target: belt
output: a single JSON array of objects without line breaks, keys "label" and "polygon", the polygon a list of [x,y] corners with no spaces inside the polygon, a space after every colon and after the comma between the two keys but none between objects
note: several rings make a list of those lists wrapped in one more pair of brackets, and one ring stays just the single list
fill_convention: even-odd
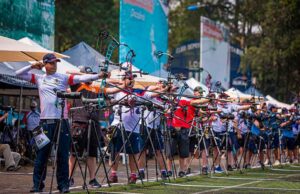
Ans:
[{"label": "belt", "polygon": [[[41,118],[40,123],[50,124],[53,124],[57,123],[60,119],[42,119]],[[65,119],[64,118],[64,120],[65,120]]]},{"label": "belt", "polygon": [[183,131],[185,131],[186,129],[186,131],[190,129],[186,128],[179,127],[181,128],[175,127],[174,128],[176,132]]}]

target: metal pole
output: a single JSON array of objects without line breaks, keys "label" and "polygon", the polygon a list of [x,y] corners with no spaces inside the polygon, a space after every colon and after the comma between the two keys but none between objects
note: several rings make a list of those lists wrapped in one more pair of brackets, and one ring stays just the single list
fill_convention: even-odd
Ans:
[{"label": "metal pole", "polygon": [[20,117],[22,109],[23,101],[22,96],[23,98],[23,86],[21,86],[20,91],[19,107],[18,119],[17,132],[17,140],[16,144],[17,148],[16,146],[16,151],[19,152],[19,145],[18,147],[19,142],[19,138],[20,122]]}]

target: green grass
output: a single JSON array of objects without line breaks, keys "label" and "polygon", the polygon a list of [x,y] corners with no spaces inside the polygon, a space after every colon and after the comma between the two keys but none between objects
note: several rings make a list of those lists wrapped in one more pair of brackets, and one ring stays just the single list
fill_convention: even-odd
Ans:
[{"label": "green grass", "polygon": [[[162,182],[144,182],[144,185],[140,184],[133,185],[115,186],[103,188],[96,190],[94,190],[90,193],[101,193],[120,192],[153,194],[160,194],[171,193],[177,194],[182,193],[186,194],[207,191],[207,193],[260,193],[264,194],[271,193],[281,193],[279,194],[288,193],[300,193],[300,165],[295,168],[287,165],[275,168],[278,169],[297,170],[295,171],[275,171],[268,168],[264,170],[260,169],[254,169],[246,170],[241,173],[238,171],[230,172],[228,176],[224,174],[214,174],[212,178],[209,176],[196,176],[183,178],[179,178],[175,180],[171,179],[171,183],[178,184],[178,185],[167,185]],[[228,188],[224,189],[220,188],[208,188],[202,186],[225,186],[232,187],[238,185],[242,185],[234,188]],[[271,190],[263,189],[261,188],[275,188]],[[227,177],[233,179],[224,179],[221,177]],[[274,180],[259,180],[261,179],[276,179]],[[191,185],[190,187],[186,186],[184,187],[179,185]],[[297,190],[289,190],[287,189],[299,189]],[[276,190],[276,188],[282,189],[283,190]],[[242,188],[244,187],[252,187],[250,188]],[[233,178],[242,178],[240,179],[235,179]],[[218,189],[222,189],[222,190],[218,191]]]}]

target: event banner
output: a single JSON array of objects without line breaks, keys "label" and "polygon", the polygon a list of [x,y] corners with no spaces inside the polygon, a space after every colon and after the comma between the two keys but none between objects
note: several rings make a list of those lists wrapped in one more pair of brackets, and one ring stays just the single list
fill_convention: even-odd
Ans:
[{"label": "event banner", "polygon": [[[166,5],[163,0],[120,0],[120,43],[127,44],[130,48],[134,50],[136,57],[134,58],[133,65],[149,73],[156,73],[160,71],[163,67],[166,62],[166,56],[161,57],[157,55],[158,51],[167,52],[168,36],[168,9]],[[125,62],[127,54],[129,49],[121,45],[119,55],[119,62]]]},{"label": "event banner", "polygon": [[233,87],[243,92],[244,91],[250,87],[251,83],[251,76],[252,76],[250,68],[247,68],[246,71],[242,71],[241,66],[241,57],[243,54],[243,50],[239,47],[235,45],[231,45],[230,50],[231,50],[230,55],[231,66],[230,71],[230,87]]},{"label": "event banner", "polygon": [[229,89],[230,79],[230,50],[229,33],[229,29],[224,24],[217,22],[211,20],[205,17],[201,17],[201,24],[200,29],[201,27],[200,40],[200,66],[205,70],[202,74],[201,81],[205,81],[205,72],[210,72],[213,81],[220,81],[225,89]]},{"label": "event banner", "polygon": [[200,81],[200,73],[199,56],[200,42],[196,40],[192,40],[184,43],[175,48],[172,54],[174,57],[171,68],[171,73],[176,74],[180,73],[184,75],[186,77],[190,78],[192,77],[198,81]]},{"label": "event banner", "polygon": [[15,1],[7,0],[2,0],[0,3],[1,12],[0,10],[0,35],[3,36],[15,39],[20,39],[24,37],[28,37],[41,45],[46,48],[53,50],[54,48],[54,28],[55,8],[55,4],[54,0],[13,0]]}]

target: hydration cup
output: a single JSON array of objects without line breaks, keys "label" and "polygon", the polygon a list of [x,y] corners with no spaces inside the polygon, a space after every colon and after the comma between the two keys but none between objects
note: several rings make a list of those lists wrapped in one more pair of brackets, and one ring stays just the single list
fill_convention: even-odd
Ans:
[{"label": "hydration cup", "polygon": [[34,130],[33,128],[33,136],[35,143],[36,147],[40,150],[41,149],[45,146],[50,143],[50,141],[48,137],[43,133],[43,128],[41,126],[37,126]]}]

